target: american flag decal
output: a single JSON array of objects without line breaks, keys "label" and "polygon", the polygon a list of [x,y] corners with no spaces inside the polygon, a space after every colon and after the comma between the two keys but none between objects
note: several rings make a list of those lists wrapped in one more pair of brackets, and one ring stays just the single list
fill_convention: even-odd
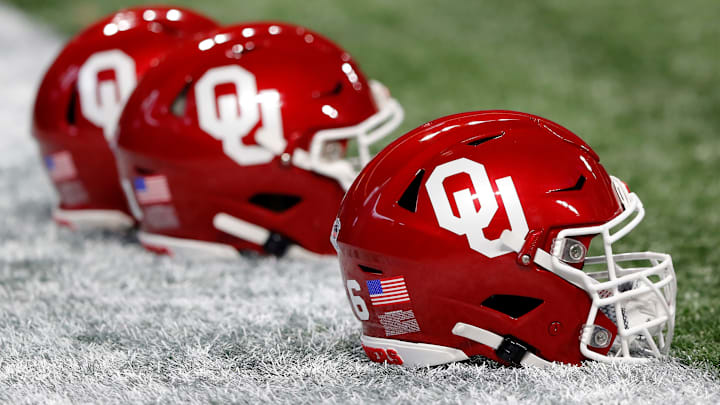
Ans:
[{"label": "american flag decal", "polygon": [[379,279],[366,281],[372,305],[375,306],[380,306],[400,303],[405,302],[409,302],[410,298],[408,292],[403,276],[385,279]]},{"label": "american flag decal", "polygon": [[171,201],[171,196],[165,176],[159,175],[153,175],[155,176],[137,177],[133,180],[133,184],[138,202],[143,205],[149,204],[162,203]]},{"label": "american flag decal", "polygon": [[61,151],[44,157],[44,161],[49,173],[51,179],[55,182],[63,181],[73,179],[78,175],[71,154],[67,151]]}]

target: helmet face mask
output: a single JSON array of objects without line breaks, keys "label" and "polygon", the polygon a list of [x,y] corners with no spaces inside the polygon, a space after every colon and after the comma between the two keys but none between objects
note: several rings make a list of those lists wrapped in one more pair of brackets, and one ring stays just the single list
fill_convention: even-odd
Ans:
[{"label": "helmet face mask", "polygon": [[[580,364],[587,359],[608,362],[637,362],[668,355],[674,324],[676,283],[670,255],[649,252],[617,253],[614,244],[638,225],[645,213],[641,202],[623,183],[607,174],[591,148],[570,131],[539,117],[508,111],[489,111],[463,114],[442,118],[417,128],[387,147],[363,170],[344,198],[331,239],[337,248],[346,289],[354,312],[363,325],[362,343],[371,360],[408,365],[435,365],[481,355],[502,363],[541,366],[554,362]],[[588,257],[592,240],[602,246],[602,254]]]},{"label": "helmet face mask", "polygon": [[[354,126],[321,130],[314,135],[309,148],[309,155],[300,150],[293,155],[293,162],[297,165],[334,179],[347,191],[359,172],[372,158],[371,146],[384,138],[397,128],[404,118],[404,112],[398,102],[390,97],[389,91],[380,82],[369,80],[375,105],[379,108],[377,112],[362,122]],[[356,152],[358,156],[347,156],[351,152]],[[336,153],[342,149],[346,153]]]},{"label": "helmet face mask", "polygon": [[[550,271],[586,292],[593,302],[580,335],[580,352],[589,359],[604,362],[640,362],[668,355],[674,331],[676,280],[671,257],[666,254],[649,252],[613,253],[612,245],[631,232],[641,221],[645,214],[642,203],[635,193],[628,192],[627,187],[621,180],[611,176],[613,187],[624,209],[621,214],[604,224],[595,226],[561,229],[554,238],[550,252],[537,249],[534,262],[543,269]],[[599,310],[617,326],[618,330],[612,341],[612,333],[594,323]],[[586,256],[588,249],[577,239],[601,242],[603,255]],[[522,243],[507,236],[502,240],[515,251],[522,250]],[[591,350],[590,347],[602,349],[610,347],[609,352],[604,355]],[[643,263],[650,265],[624,265]]]},{"label": "helmet face mask", "polygon": [[[628,192],[626,186],[618,178],[612,177],[613,185],[624,208],[622,213],[607,223],[599,226],[565,229],[559,232],[554,242],[551,258],[550,270],[586,291],[593,301],[580,341],[581,352],[590,359],[609,362],[620,361],[630,362],[643,361],[653,357],[659,358],[668,355],[674,331],[676,280],[671,257],[666,254],[650,252],[614,253],[612,245],[628,234],[641,222],[645,213],[642,203],[636,194]],[[596,235],[602,242],[604,255],[588,257],[583,261],[587,267],[582,270],[574,269],[563,260],[563,241],[581,235]],[[605,313],[618,326],[618,334],[613,342],[604,342],[606,346],[612,343],[610,352],[604,356],[590,350],[588,346],[598,346],[598,330],[592,326],[598,311]],[[632,265],[644,261],[644,266]]]}]

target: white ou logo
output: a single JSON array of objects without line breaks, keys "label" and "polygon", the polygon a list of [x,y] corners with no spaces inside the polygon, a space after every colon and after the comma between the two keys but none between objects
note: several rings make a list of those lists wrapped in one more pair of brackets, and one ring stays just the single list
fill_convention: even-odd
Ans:
[{"label": "white ou logo", "polygon": [[[237,65],[229,65],[208,70],[195,84],[195,94],[199,125],[203,130],[222,142],[224,153],[240,165],[253,165],[267,163],[284,151],[287,143],[283,135],[280,107],[279,93],[275,90],[265,90],[258,93],[255,76],[250,72]],[[258,145],[247,145],[242,141],[262,119],[262,126],[255,131],[255,141]],[[234,85],[235,90],[234,94],[217,95],[218,85]]]},{"label": "white ou logo", "polygon": [[83,64],[78,73],[78,88],[81,110],[84,116],[92,123],[103,129],[104,136],[109,141],[113,138],[115,130],[123,108],[126,102],[136,85],[136,69],[134,60],[122,51],[116,49],[95,53]]},{"label": "white ou logo", "polygon": [[[461,158],[436,167],[426,183],[426,187],[437,219],[440,226],[458,235],[466,235],[469,243],[470,248],[490,258],[496,257],[513,251],[504,245],[500,239],[490,240],[485,237],[484,230],[490,224],[498,209],[498,204],[489,178],[483,164],[465,158]],[[496,184],[504,204],[505,209],[511,228],[511,232],[524,238],[528,231],[528,225],[514,185],[510,176],[496,180]],[[476,194],[471,194],[470,187],[452,193],[452,197],[456,204],[459,217],[454,214],[450,202],[450,197],[444,187],[444,179],[465,172],[470,178]],[[479,200],[480,209],[476,210],[474,200]]]}]

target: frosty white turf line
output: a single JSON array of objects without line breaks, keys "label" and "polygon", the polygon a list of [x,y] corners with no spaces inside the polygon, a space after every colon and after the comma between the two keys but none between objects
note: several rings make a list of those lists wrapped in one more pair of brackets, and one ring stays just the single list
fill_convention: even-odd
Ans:
[{"label": "frosty white turf line", "polygon": [[86,209],[88,210],[65,210],[58,208],[53,211],[53,219],[62,225],[66,225],[73,229],[80,229],[84,230],[91,229],[100,228],[112,230],[120,230],[129,228],[133,226],[134,220],[123,212],[114,210]]}]

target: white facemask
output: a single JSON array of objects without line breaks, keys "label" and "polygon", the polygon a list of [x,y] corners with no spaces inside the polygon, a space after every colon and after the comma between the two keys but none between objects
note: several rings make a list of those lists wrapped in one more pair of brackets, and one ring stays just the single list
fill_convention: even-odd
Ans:
[{"label": "white facemask", "polygon": [[[386,87],[379,82],[370,80],[370,87],[378,112],[359,124],[347,127],[322,130],[315,134],[307,151],[300,149],[295,150],[292,157],[292,163],[297,166],[337,180],[344,190],[348,189],[361,169],[370,161],[373,156],[370,151],[370,146],[385,137],[397,128],[404,118],[404,111],[398,102],[392,98]],[[356,141],[358,155],[356,158],[344,157],[340,141]]]}]

